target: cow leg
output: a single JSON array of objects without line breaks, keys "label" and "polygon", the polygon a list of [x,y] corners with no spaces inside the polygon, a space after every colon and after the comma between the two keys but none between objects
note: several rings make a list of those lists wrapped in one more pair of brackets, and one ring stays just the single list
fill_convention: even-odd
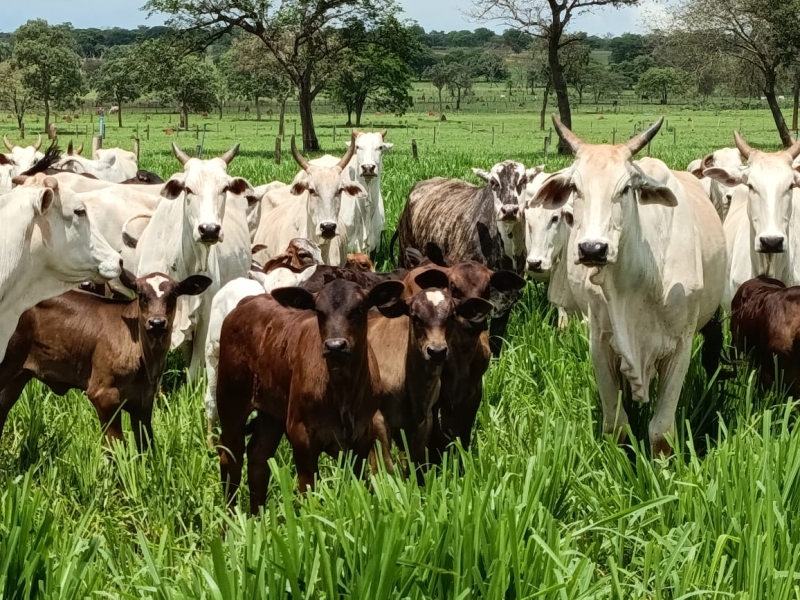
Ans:
[{"label": "cow leg", "polygon": [[113,440],[124,441],[124,436],[122,428],[122,406],[118,389],[111,386],[99,386],[90,384],[90,389],[87,391],[87,395],[94,406],[99,418],[101,426],[104,432],[106,445],[110,447]]},{"label": "cow leg", "polygon": [[700,331],[704,339],[702,351],[702,364],[706,373],[708,378],[713,377],[719,367],[724,345],[724,340],[721,317],[722,315],[721,309],[718,309],[714,316]]},{"label": "cow leg", "polygon": [[669,358],[664,360],[659,369],[659,395],[655,412],[649,424],[649,438],[654,457],[660,455],[669,456],[673,453],[667,437],[673,437],[675,426],[675,415],[681,392],[691,359],[691,351],[692,339],[690,335],[687,339],[679,341],[674,354]]},{"label": "cow leg", "polygon": [[627,438],[627,428],[629,424],[629,420],[622,403],[620,395],[620,385],[619,360],[610,346],[607,340],[603,340],[599,334],[591,334],[591,352],[603,414],[603,433],[616,436],[618,443],[624,443]]},{"label": "cow leg", "polygon": [[569,321],[569,315],[565,309],[561,307],[557,307],[557,312],[558,316],[557,327],[562,330],[567,328]]},{"label": "cow leg", "polygon": [[304,423],[297,421],[293,421],[287,429],[287,436],[292,446],[294,460],[298,474],[299,490],[305,495],[309,490],[313,492],[315,479],[319,469],[318,464],[319,452],[313,448],[308,431]]},{"label": "cow leg", "polygon": [[32,379],[32,375],[26,372],[23,372],[15,378],[10,381],[0,393],[0,439],[1,437],[7,420],[8,414],[18,400],[27,383]]},{"label": "cow leg", "polygon": [[131,424],[133,429],[134,437],[138,452],[142,454],[148,451],[153,440],[152,417],[153,408],[151,400],[149,406],[145,403],[145,407],[130,411]]},{"label": "cow leg", "polygon": [[369,461],[372,474],[377,473],[378,469],[375,441],[379,443],[382,457],[386,471],[389,475],[394,475],[394,468],[391,453],[390,435],[382,413],[378,410],[374,416],[372,422],[372,434],[371,439],[373,440],[369,449]]},{"label": "cow leg", "polygon": [[498,357],[500,356],[507,327],[510,317],[510,309],[509,311],[499,316],[491,318],[489,326],[490,348],[493,356]]},{"label": "cow leg", "polygon": [[240,484],[245,450],[245,432],[246,418],[231,420],[234,422],[227,422],[221,413],[220,417],[221,431],[218,447],[221,480],[227,503],[231,509],[236,505],[237,493]]},{"label": "cow leg", "polygon": [[267,492],[271,476],[269,461],[275,454],[285,431],[280,423],[259,412],[255,419],[251,422],[252,428],[252,436],[247,445],[248,469],[248,481],[250,492],[250,508],[251,514],[256,515],[260,507],[266,505]]},{"label": "cow leg", "polygon": [[213,427],[218,420],[216,394],[217,382],[217,377],[218,355],[210,350],[206,352],[207,387],[205,397],[205,406],[207,421],[207,443],[210,449],[214,449]]}]

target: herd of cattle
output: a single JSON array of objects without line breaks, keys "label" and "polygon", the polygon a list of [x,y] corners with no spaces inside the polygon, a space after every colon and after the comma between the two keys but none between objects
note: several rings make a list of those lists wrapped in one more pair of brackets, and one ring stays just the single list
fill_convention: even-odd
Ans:
[{"label": "herd of cattle", "polygon": [[399,243],[398,270],[377,274],[368,256],[380,247],[385,221],[381,184],[386,133],[353,132],[345,156],[306,160],[292,143],[292,153],[301,170],[291,183],[274,182],[258,186],[226,172],[239,146],[214,159],[191,158],[173,144],[174,155],[184,168],[166,181],[138,168],[135,154],[118,149],[98,150],[90,160],[72,149],[12,146],[0,158],[0,429],[27,382],[36,377],[60,395],[73,388],[86,391],[109,438],[122,438],[120,410],[129,412],[138,448],[145,449],[152,438],[152,408],[169,350],[180,348],[189,356],[191,377],[204,366],[209,376],[205,404],[210,443],[219,449],[221,476],[233,503],[247,450],[252,511],[264,503],[270,474],[268,463],[285,435],[289,440],[303,491],[314,484],[320,454],[349,450],[375,467],[379,447],[387,469],[392,471],[391,443],[406,450],[414,464],[437,463],[451,441],[469,447],[491,353],[500,354],[510,311],[522,295],[525,274],[548,283],[548,298],[558,309],[561,328],[574,316],[588,317],[591,353],[602,407],[604,431],[624,441],[628,419],[619,397],[625,378],[636,402],[650,402],[650,382],[658,375],[658,397],[648,436],[654,452],[669,454],[677,404],[690,360],[694,333],[704,334],[703,365],[711,376],[718,370],[722,348],[721,314],[730,313],[736,346],[755,350],[764,383],[772,383],[775,355],[789,385],[800,385],[795,337],[800,329],[798,318],[800,263],[794,197],[800,187],[800,143],[775,154],[754,150],[736,133],[735,148],[720,149],[676,172],[654,158],[633,159],[658,133],[662,120],[620,146],[586,144],[554,117],[556,131],[576,155],[572,165],[552,175],[510,160],[476,172],[484,186],[441,177],[417,183],[410,193],[391,244]]}]

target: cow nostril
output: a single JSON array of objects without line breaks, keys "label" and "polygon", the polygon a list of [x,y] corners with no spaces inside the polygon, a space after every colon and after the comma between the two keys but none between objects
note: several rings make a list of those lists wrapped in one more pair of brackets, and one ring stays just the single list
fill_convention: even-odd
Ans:
[{"label": "cow nostril", "polygon": [[218,224],[212,224],[206,223],[198,226],[198,231],[203,241],[218,241],[221,230],[221,226]]},{"label": "cow nostril", "polygon": [[535,272],[540,272],[542,269],[542,261],[540,260],[530,260],[527,262],[528,268],[529,270]]},{"label": "cow nostril", "polygon": [[321,224],[320,227],[322,237],[329,239],[336,235],[337,223],[326,222]]},{"label": "cow nostril", "polygon": [[603,242],[581,242],[578,247],[579,253],[579,261],[583,263],[594,264],[601,264],[607,262],[608,250],[608,244]]},{"label": "cow nostril", "polygon": [[341,353],[346,352],[348,348],[348,344],[347,340],[341,338],[329,339],[324,342],[325,350],[329,353]]},{"label": "cow nostril", "polygon": [[426,350],[429,357],[434,360],[442,360],[446,359],[448,352],[448,346],[428,346]]},{"label": "cow nostril", "polygon": [[783,236],[760,236],[761,251],[765,253],[778,253],[783,252],[784,240]]},{"label": "cow nostril", "polygon": [[167,323],[166,319],[160,318],[153,319],[148,319],[148,328],[152,330],[162,330],[166,329]]}]

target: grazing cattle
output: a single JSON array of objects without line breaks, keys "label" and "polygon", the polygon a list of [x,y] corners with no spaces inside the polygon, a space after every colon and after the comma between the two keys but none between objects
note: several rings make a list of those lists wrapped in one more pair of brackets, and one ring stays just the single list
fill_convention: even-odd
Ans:
[{"label": "grazing cattle", "polygon": [[346,263],[346,233],[338,217],[342,193],[356,195],[364,191],[359,184],[342,178],[342,171],[348,164],[355,151],[354,143],[338,164],[331,167],[323,167],[312,164],[300,154],[293,138],[291,146],[293,157],[306,174],[304,178],[296,179],[289,189],[292,195],[301,197],[278,204],[273,210],[263,211],[259,227],[253,242],[266,247],[255,257],[263,262],[282,252],[291,239],[299,237],[309,239],[320,246],[325,264],[341,266]]},{"label": "grazing cattle", "polygon": [[800,215],[792,209],[799,198],[800,174],[791,164],[800,154],[800,142],[796,142],[790,149],[772,153],[762,152],[751,148],[736,131],[734,135],[737,148],[747,163],[744,167],[713,166],[704,171],[705,176],[733,189],[733,197],[724,226],[724,231],[730,263],[730,273],[723,298],[723,306],[729,311],[734,294],[743,283],[759,275],[767,275],[790,285],[800,284],[800,275],[795,266],[800,249],[793,233],[800,230]]},{"label": "grazing cattle", "polygon": [[345,265],[345,268],[362,272],[375,272],[374,264],[367,254],[359,253],[351,253],[347,255],[347,261]]},{"label": "grazing cattle", "polygon": [[220,426],[220,460],[221,478],[230,504],[234,503],[241,476],[248,416],[255,410],[257,414],[252,425],[252,436],[247,446],[251,513],[265,503],[270,474],[269,459],[273,457],[284,434],[291,444],[301,492],[313,488],[320,453],[326,452],[334,456],[351,449],[359,462],[368,458],[376,440],[380,440],[387,467],[391,470],[387,434],[379,408],[381,385],[377,363],[368,343],[367,313],[371,307],[383,308],[397,301],[405,288],[401,282],[387,281],[366,291],[355,283],[336,279],[315,295],[296,287],[274,289],[271,296],[261,295],[245,299],[229,315],[222,326],[217,392]]},{"label": "grazing cattle", "polygon": [[191,339],[190,375],[195,377],[204,361],[204,351],[211,301],[215,293],[227,282],[246,275],[251,263],[251,244],[244,204],[237,202],[225,203],[229,193],[239,196],[251,187],[244,179],[230,177],[226,169],[238,152],[238,145],[219,158],[204,160],[189,157],[173,143],[173,152],[184,167],[184,171],[173,175],[163,187],[161,194],[164,198],[158,205],[149,224],[144,230],[137,245],[137,274],[141,276],[153,272],[163,272],[179,280],[194,274],[206,274],[213,280],[205,294],[182,300],[172,334],[173,348]]},{"label": "grazing cattle", "polygon": [[795,398],[800,397],[800,312],[800,286],[786,287],[781,281],[761,275],[744,283],[733,298],[731,317],[731,331],[734,344],[740,352],[749,353],[758,370],[761,383],[768,388],[775,382],[777,366],[779,376]]},{"label": "grazing cattle", "polygon": [[569,316],[587,313],[588,308],[579,291],[571,288],[568,270],[580,268],[567,258],[569,240],[573,234],[573,211],[571,198],[563,207],[552,210],[531,203],[541,185],[551,174],[539,173],[527,187],[524,214],[526,246],[527,250],[526,269],[533,279],[548,283],[548,300],[558,308],[558,328],[567,327]]},{"label": "grazing cattle", "polygon": [[452,298],[448,276],[442,270],[421,268],[418,273],[413,271],[407,276],[419,290],[380,312],[371,311],[369,318],[369,343],[375,354],[379,368],[383,392],[381,408],[390,435],[401,450],[403,446],[402,432],[405,432],[410,459],[416,463],[425,462],[434,420],[433,407],[439,399],[442,374],[449,355],[449,350],[456,326],[455,314],[473,324],[482,322],[493,306],[482,298],[470,298],[458,303]]},{"label": "grazing cattle", "polygon": [[135,178],[138,170],[136,157],[134,153],[115,148],[109,149],[98,149],[95,153],[95,159],[89,159],[76,154],[66,156],[52,166],[57,169],[82,174],[90,174],[101,180],[116,183],[121,183]]},{"label": "grazing cattle", "polygon": [[659,374],[659,398],[649,425],[649,440],[655,454],[671,454],[668,437],[674,433],[675,413],[691,356],[693,335],[700,330],[707,334],[703,352],[705,369],[713,371],[718,363],[722,340],[719,323],[714,318],[722,298],[726,268],[726,255],[721,223],[697,179],[688,173],[671,171],[660,161],[651,158],[634,162],[632,157],[654,138],[664,118],[622,145],[594,145],[583,142],[554,116],[552,120],[562,140],[577,155],[573,165],[547,178],[532,202],[553,210],[564,206],[572,195],[576,227],[575,243],[578,262],[585,267],[584,284],[588,294],[591,354],[602,405],[604,431],[624,440],[628,417],[620,402],[621,376],[629,382],[634,402],[649,403],[652,378]]},{"label": "grazing cattle", "polygon": [[687,170],[700,180],[702,186],[714,205],[720,218],[724,223],[729,210],[734,188],[723,185],[711,178],[706,177],[703,173],[707,168],[718,167],[736,169],[743,166],[744,160],[737,148],[723,148],[713,152],[702,159],[697,159],[688,165]]},{"label": "grazing cattle", "polygon": [[154,400],[165,366],[178,296],[199,294],[212,282],[206,276],[194,275],[178,283],[163,273],[153,273],[138,279],[124,269],[120,279],[138,297],[134,300],[115,300],[80,291],[72,291],[38,304],[24,314],[9,346],[6,359],[0,366],[0,380],[4,386],[0,395],[0,436],[9,413],[28,381],[37,378],[61,396],[71,389],[84,390],[96,410],[107,439],[123,439],[121,408],[129,413],[138,450],[144,451],[152,437],[152,412]]},{"label": "grazing cattle", "polygon": [[119,106],[111,106],[109,110],[109,114],[115,114],[119,113],[120,109]]},{"label": "grazing cattle", "polygon": [[[437,244],[450,264],[472,259],[495,270],[508,269],[523,274],[526,256],[521,202],[528,182],[542,170],[540,166],[527,171],[522,164],[511,161],[496,164],[489,173],[478,168],[473,171],[488,184],[480,187],[455,179],[436,178],[417,183],[411,191],[399,221],[397,231],[402,266],[406,248],[424,248],[429,243]],[[511,308],[521,295],[517,290],[508,296],[492,298],[497,303],[492,314],[491,332],[493,354],[499,354]]]},{"label": "grazing cattle", "polygon": [[58,180],[38,174],[2,197],[0,204],[0,361],[23,313],[40,302],[62,293],[86,280],[92,280],[99,283],[119,276],[121,259],[99,232],[96,222],[91,221],[85,204],[68,189],[59,187]]}]

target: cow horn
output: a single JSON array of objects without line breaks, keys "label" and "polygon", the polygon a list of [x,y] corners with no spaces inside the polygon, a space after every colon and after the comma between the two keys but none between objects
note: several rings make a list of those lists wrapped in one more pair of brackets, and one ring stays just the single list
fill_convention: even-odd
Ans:
[{"label": "cow horn", "polygon": [[41,134],[38,134],[37,141],[33,146],[35,151],[39,151],[40,148],[42,144],[42,138]]},{"label": "cow horn", "polygon": [[172,146],[173,152],[177,160],[183,165],[184,165],[189,161],[190,157],[184,152],[173,142]]},{"label": "cow horn", "polygon": [[800,140],[797,140],[792,146],[785,151],[791,156],[792,160],[796,159],[800,154]]},{"label": "cow horn", "polygon": [[750,156],[753,151],[752,147],[749,146],[741,136],[738,131],[734,131],[734,136],[735,144],[740,153],[745,159],[745,160],[749,160]]},{"label": "cow horn", "polygon": [[629,140],[624,144],[630,151],[632,156],[639,152],[641,150],[655,137],[663,123],[664,117],[662,116],[647,129]]},{"label": "cow horn", "polygon": [[71,139],[69,143],[68,142],[67,154],[69,155],[73,155],[74,151],[73,145],[73,141]]},{"label": "cow horn", "polygon": [[82,153],[84,149],[84,145],[83,143],[76,149],[75,154],[78,155],[82,155]]},{"label": "cow horn", "polygon": [[561,139],[569,146],[573,153],[576,153],[580,147],[584,142],[568,128],[563,124],[557,116],[553,113],[552,118],[556,131]]},{"label": "cow horn", "polygon": [[346,168],[353,156],[356,148],[356,134],[354,131],[351,135],[351,143],[347,151],[340,161],[337,166],[342,170]]},{"label": "cow horn", "polygon": [[302,156],[297,147],[296,142],[295,136],[292,136],[291,141],[291,151],[293,157],[297,163],[304,171],[308,171],[309,164],[308,160]]},{"label": "cow horn", "polygon": [[388,133],[389,132],[385,129],[382,129],[380,133],[381,137],[385,139],[385,138]]},{"label": "cow horn", "polygon": [[240,149],[240,144],[237,143],[236,145],[224,154],[223,154],[221,158],[226,164],[230,164],[235,157],[237,156]]},{"label": "cow horn", "polygon": [[4,143],[9,152],[12,152],[14,148],[10,142],[7,137],[7,135],[4,135],[3,138]]}]

